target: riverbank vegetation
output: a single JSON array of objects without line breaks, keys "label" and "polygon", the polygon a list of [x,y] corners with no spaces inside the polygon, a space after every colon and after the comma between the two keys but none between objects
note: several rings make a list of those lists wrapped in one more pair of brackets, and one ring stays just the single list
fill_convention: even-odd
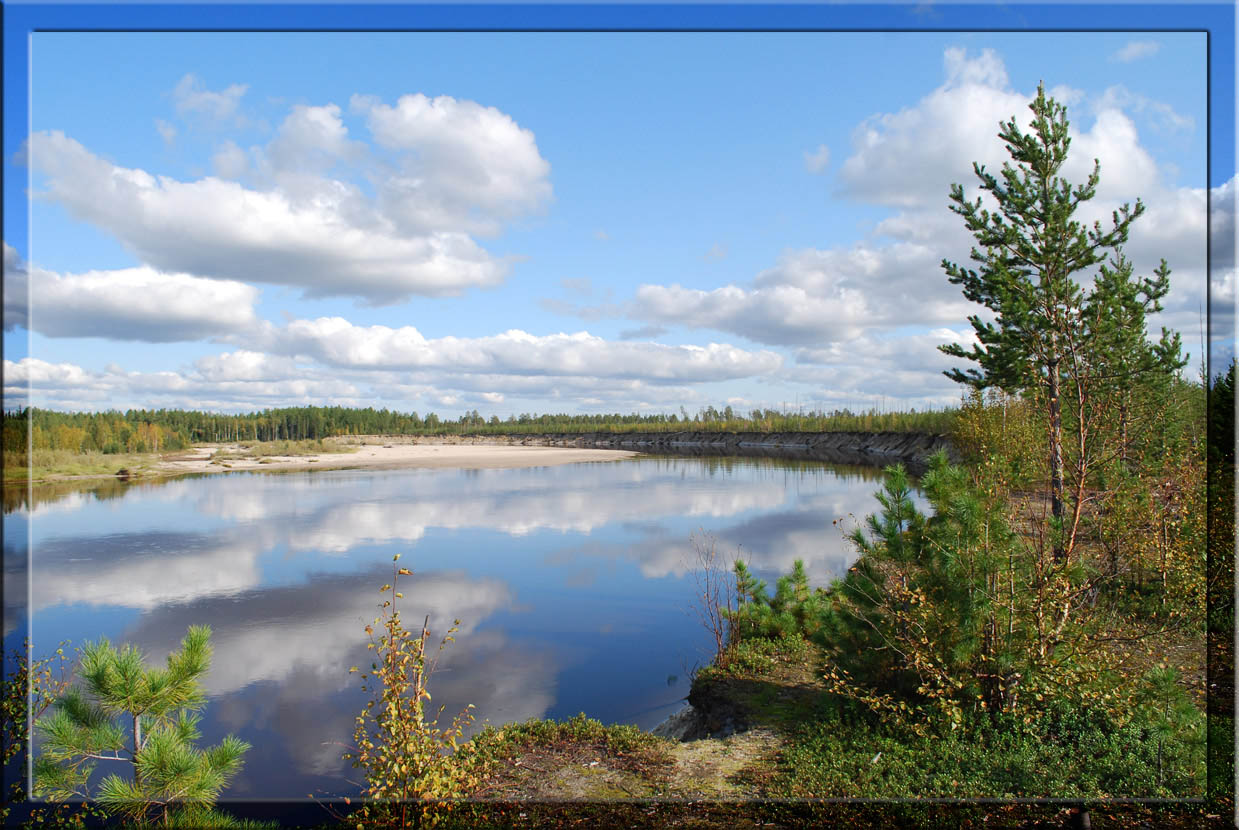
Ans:
[{"label": "riverbank vegetation", "polygon": [[[1233,780],[1221,734],[1205,725],[1206,642],[1233,630],[1233,623],[1206,617],[1206,591],[1231,577],[1226,568],[1207,568],[1209,511],[1234,510],[1220,479],[1206,489],[1206,423],[1212,442],[1233,445],[1233,374],[1187,382],[1177,334],[1150,341],[1145,320],[1170,289],[1165,262],[1149,278],[1137,278],[1122,249],[1143,205],[1120,207],[1109,230],[1081,225],[1071,215],[1096,192],[1098,170],[1080,187],[1056,178],[1068,147],[1066,111],[1041,91],[1034,103],[1030,134],[1008,121],[1000,133],[1014,160],[998,177],[976,168],[981,187],[999,207],[994,213],[953,188],[951,205],[977,239],[973,270],[944,262],[948,278],[994,315],[971,318],[979,346],[943,350],[978,364],[948,375],[972,388],[952,431],[965,465],[936,456],[920,483],[932,510],[924,515],[914,505],[904,469],[889,467],[877,510],[849,535],[861,556],[841,580],[812,588],[800,563],[770,591],[738,561],[734,575],[735,600],[725,608],[727,646],[704,679],[708,686],[735,672],[752,682],[752,654],[788,653],[788,641],[818,652],[821,693],[809,695],[766,793],[810,797],[1067,797],[1088,801],[1115,797],[1212,798],[1215,814],[1229,814],[1229,791],[1205,783]],[[1092,265],[1099,273],[1086,292],[1071,275]],[[1214,443],[1213,466],[1228,466]]]},{"label": "riverbank vegetation", "polygon": [[454,419],[368,408],[310,407],[266,410],[242,415],[175,410],[71,413],[32,408],[3,413],[3,444],[6,462],[19,463],[27,449],[101,454],[156,453],[185,449],[193,444],[251,442],[312,441],[341,436],[386,435],[430,436],[449,435],[514,435],[536,433],[571,433],[692,430],[718,432],[832,432],[836,431],[945,433],[951,429],[954,408],[884,412],[875,407],[858,413],[845,408],[833,411],[753,410],[747,413],[707,406],[696,412],[637,414],[528,414],[483,417],[475,409]]},{"label": "riverbank vegetation", "polygon": [[357,451],[349,442],[365,438],[402,437],[453,438],[560,434],[694,431],[712,433],[833,432],[949,434],[953,429],[958,410],[950,408],[919,412],[815,412],[793,414],[754,410],[748,417],[708,407],[694,415],[528,415],[483,419],[475,411],[455,421],[382,411],[321,407],[311,407],[250,415],[224,415],[175,411],[108,413],[66,413],[35,409],[6,413],[3,418],[3,481],[8,484],[72,477],[116,475],[122,469],[131,479],[152,473],[160,461],[180,458],[189,447],[225,443],[229,446],[215,450],[211,461],[222,465],[239,459]]}]

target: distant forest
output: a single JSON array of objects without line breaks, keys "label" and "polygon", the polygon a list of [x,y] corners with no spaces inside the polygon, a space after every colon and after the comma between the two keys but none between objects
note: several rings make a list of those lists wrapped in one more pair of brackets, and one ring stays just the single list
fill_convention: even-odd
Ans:
[{"label": "distant forest", "polygon": [[949,431],[955,409],[854,413],[846,409],[830,412],[788,413],[771,410],[752,410],[747,416],[734,412],[730,405],[721,410],[709,406],[691,416],[682,406],[679,414],[556,414],[482,417],[476,409],[453,420],[442,419],[433,412],[423,416],[384,409],[310,406],[274,409],[241,415],[164,409],[71,413],[32,408],[3,413],[3,446],[5,453],[19,453],[30,448],[106,453],[163,452],[184,449],[194,444],[245,441],[308,440],[351,435],[434,435],[665,431],[687,430],[780,432],[785,431],[908,431],[941,433]]}]

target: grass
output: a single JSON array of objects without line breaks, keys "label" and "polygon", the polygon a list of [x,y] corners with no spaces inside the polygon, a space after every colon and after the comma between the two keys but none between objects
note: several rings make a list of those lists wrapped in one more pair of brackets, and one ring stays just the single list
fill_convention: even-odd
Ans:
[{"label": "grass", "polygon": [[24,483],[30,480],[36,481],[56,477],[85,476],[113,476],[123,469],[128,470],[131,476],[139,476],[150,473],[159,459],[159,454],[148,453],[106,454],[99,452],[74,452],[67,450],[35,449],[29,459],[25,453],[5,452],[3,458],[3,481],[7,484]]},{"label": "grass", "polygon": [[1136,720],[1120,725],[1100,707],[1077,707],[1064,703],[1050,706],[1029,725],[1012,716],[995,723],[983,718],[953,730],[945,720],[922,735],[892,719],[881,719],[861,706],[829,693],[820,675],[827,656],[818,645],[794,634],[775,639],[752,638],[733,645],[720,665],[710,664],[696,675],[690,700],[713,728],[729,726],[738,730],[765,730],[777,736],[780,746],[772,765],[751,765],[741,782],[749,791],[766,798],[1068,798],[1095,799],[1107,797],[1186,798],[1204,795],[1202,734],[1163,742],[1160,760],[1157,735],[1150,724]]},{"label": "grass", "polygon": [[664,757],[667,740],[643,731],[631,724],[606,725],[581,713],[567,720],[535,719],[498,728],[488,725],[470,741],[471,750],[480,756],[496,760],[505,760],[532,749],[564,750],[574,746],[588,745],[613,756],[656,760]]},{"label": "grass", "polygon": [[1201,768],[1191,748],[1178,746],[1167,760],[1167,778],[1158,782],[1156,741],[1148,730],[1134,724],[1117,727],[1101,711],[1063,708],[1047,712],[1034,724],[974,724],[921,737],[890,723],[880,723],[851,707],[838,705],[832,714],[801,726],[782,755],[779,773],[771,783],[770,794],[777,797],[952,798],[985,797],[1010,798],[1095,798],[1114,797],[1178,798],[1202,796],[1204,782],[1189,774]]},{"label": "grass", "polygon": [[605,725],[582,714],[564,721],[532,720],[499,728],[487,726],[467,744],[467,752],[491,768],[477,796],[485,798],[526,797],[531,796],[607,800],[652,796],[664,790],[673,763],[670,752],[673,742],[647,733],[632,725]]},{"label": "grass", "polygon": [[[70,450],[36,449],[29,458],[25,452],[5,452],[3,456],[3,484],[23,484],[29,481],[41,481],[55,478],[116,476],[120,470],[128,470],[130,477],[140,477],[155,473],[160,460],[175,456],[184,457],[184,452],[168,453],[130,453],[108,454],[96,451],[76,452]],[[241,452],[220,450],[211,455],[211,460],[223,464],[230,460],[259,459],[259,463],[272,463],[268,460],[277,457],[296,457],[321,454],[346,454],[356,452],[357,448],[331,441],[317,440],[292,441],[282,440],[269,442],[251,442],[239,445]]]},{"label": "grass", "polygon": [[815,651],[814,647],[803,637],[798,634],[790,634],[776,639],[756,638],[746,639],[732,645],[728,650],[721,666],[717,662],[703,668],[697,674],[702,679],[713,677],[769,677],[781,674],[780,668],[792,664],[801,664],[811,659]]},{"label": "grass", "polygon": [[265,442],[250,442],[239,444],[240,451],[219,450],[211,455],[211,461],[223,461],[253,459],[267,459],[275,457],[296,457],[323,454],[345,454],[357,452],[357,447],[319,439],[298,441],[284,440]]}]

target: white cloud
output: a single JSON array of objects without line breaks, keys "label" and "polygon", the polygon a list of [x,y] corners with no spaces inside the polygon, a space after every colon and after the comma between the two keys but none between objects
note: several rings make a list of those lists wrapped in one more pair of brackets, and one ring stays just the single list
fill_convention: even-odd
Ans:
[{"label": "white cloud", "polygon": [[294,198],[278,188],[261,192],[213,176],[188,183],[110,164],[60,132],[42,132],[30,137],[30,163],[48,178],[43,196],[61,202],[72,214],[111,233],[147,263],[160,270],[184,272],[204,277],[298,286],[310,297],[357,296],[378,304],[402,301],[411,295],[453,295],[466,288],[497,285],[505,275],[508,264],[491,256],[464,233],[443,230],[416,237],[401,232],[367,204],[355,186],[335,181],[311,198]]},{"label": "white cloud", "polygon": [[576,376],[592,378],[629,378],[655,382],[680,381],[699,382],[766,374],[778,368],[782,360],[770,351],[752,352],[724,344],[671,346],[653,343],[611,342],[585,332],[537,336],[515,329],[489,337],[425,339],[415,327],[357,326],[340,317],[296,320],[272,335],[272,349],[280,353],[310,356],[328,365],[350,368],[439,369],[462,373],[499,373],[519,375]]},{"label": "white cloud", "polygon": [[819,174],[825,171],[829,164],[830,158],[830,152],[828,147],[824,144],[820,144],[817,149],[812,152],[805,151],[804,155],[804,162],[807,170],[812,173]]},{"label": "white cloud", "polygon": [[154,406],[190,409],[253,410],[276,405],[336,405],[359,406],[362,396],[357,386],[331,372],[299,369],[278,376],[264,368],[281,365],[277,359],[259,363],[251,369],[251,377],[245,377],[245,357],[222,356],[215,360],[203,359],[196,370],[144,372],[127,371],[113,364],[103,371],[92,371],[71,363],[52,363],[28,356],[16,362],[4,360],[4,398],[15,406],[30,405],[69,410],[92,410]]},{"label": "white cloud", "polygon": [[931,281],[940,270],[941,249],[917,242],[900,242],[882,246],[864,242],[847,249],[788,251],[775,266],[758,274],[750,288],[730,285],[709,291],[647,284],[639,287],[628,310],[631,317],[660,323],[721,330],[765,344],[796,345],[848,340],[873,327],[958,320],[969,313],[957,290],[943,278]]},{"label": "white cloud", "polygon": [[1161,49],[1161,43],[1154,41],[1131,41],[1110,56],[1112,61],[1127,63],[1154,55]]},{"label": "white cloud", "polygon": [[1007,75],[1000,58],[991,50],[984,50],[979,57],[968,59],[963,49],[947,49],[944,58],[947,80],[912,107],[893,113],[875,115],[863,122],[852,133],[852,153],[841,165],[839,175],[843,194],[866,202],[906,208],[930,205],[943,209],[952,182],[970,178],[974,160],[996,170],[1006,156],[997,135],[999,122],[1016,115],[1018,123],[1025,124],[1029,97],[1009,89]]},{"label": "white cloud", "polygon": [[[942,273],[941,259],[966,264],[973,239],[947,205],[951,183],[962,182],[970,199],[979,193],[971,167],[975,159],[996,172],[1009,157],[997,135],[999,122],[1014,118],[1027,129],[1028,106],[1033,94],[1013,91],[1001,59],[989,49],[971,58],[961,49],[945,50],[943,83],[913,105],[897,112],[873,115],[854,131],[852,153],[841,165],[839,178],[846,197],[897,209],[875,225],[870,237],[849,247],[785,252],[776,265],[758,274],[751,283],[706,290],[643,284],[623,310],[637,320],[727,331],[761,343],[800,346],[877,342],[879,332],[903,326],[959,325],[972,313],[989,313],[964,298]],[[1204,189],[1169,188],[1126,110],[1166,114],[1174,111],[1115,86],[1093,108],[1094,122],[1073,132],[1072,153],[1062,175],[1078,184],[1086,180],[1096,158],[1101,160],[1101,181],[1096,198],[1081,208],[1080,221],[1109,223],[1111,212],[1143,196],[1149,213],[1133,226],[1128,251],[1139,271],[1150,272],[1164,256],[1176,271],[1166,309],[1195,309],[1204,296]],[[843,379],[877,388],[874,374],[854,373]],[[1066,100],[1080,101],[1080,91],[1056,86]],[[848,347],[858,366],[862,349]]]},{"label": "white cloud", "polygon": [[398,167],[377,183],[383,212],[407,232],[424,233],[458,228],[477,233],[496,233],[499,221],[537,209],[551,198],[550,165],[540,156],[533,133],[493,107],[445,96],[433,98],[418,94],[401,96],[393,107],[368,96],[353,96],[350,108],[364,114],[377,144],[402,153]]},{"label": "white cloud", "polygon": [[[1230,361],[1228,356],[1234,354],[1235,325],[1237,309],[1236,276],[1236,206],[1238,177],[1232,177],[1227,183],[1211,190],[1210,195],[1211,250],[1210,255],[1211,272],[1210,277],[1210,308],[1211,338],[1225,344],[1223,349],[1218,352],[1223,363]],[[1220,362],[1214,369],[1225,369]]]},{"label": "white cloud", "polygon": [[217,121],[224,121],[236,113],[240,100],[249,87],[244,84],[233,84],[219,92],[208,90],[197,76],[190,72],[182,77],[171,93],[178,112],[182,114],[198,114]]},{"label": "white cloud", "polygon": [[[108,271],[91,271],[79,274],[60,274],[35,266],[15,262],[17,253],[5,243],[5,330],[22,325],[48,337],[101,337],[116,340],[168,342],[197,340],[245,329],[258,322],[253,310],[259,293],[256,288],[240,282],[202,279],[181,273],[163,273],[146,266]],[[25,305],[29,295],[29,319]]]},{"label": "white cloud", "polygon": [[1193,118],[1180,114],[1169,104],[1133,92],[1122,85],[1115,85],[1107,88],[1092,106],[1094,111],[1099,113],[1109,109],[1128,111],[1150,115],[1152,125],[1159,129],[1170,131],[1192,131],[1196,125]]},{"label": "white cloud", "polygon": [[[26,357],[15,363],[6,359],[3,364],[4,394],[6,398],[10,396],[10,386],[15,387],[31,384],[46,388],[61,388],[82,386],[90,380],[90,376],[81,367],[67,363],[54,364],[36,358]],[[17,388],[18,393],[25,391]]]},{"label": "white cloud", "polygon": [[768,351],[752,351],[714,342],[704,346],[608,341],[585,332],[536,336],[516,329],[488,337],[427,339],[414,327],[358,326],[338,317],[293,321],[281,329],[266,322],[242,333],[220,337],[241,347],[233,351],[199,358],[193,366],[174,371],[132,372],[111,364],[102,373],[66,363],[56,366],[32,359],[5,363],[6,393],[18,405],[26,402],[25,379],[33,380],[32,405],[71,409],[141,406],[251,410],[265,406],[306,404],[360,406],[389,401],[398,408],[522,406],[520,399],[566,400],[578,407],[584,398],[595,398],[627,410],[663,409],[699,399],[696,384],[771,376],[782,364],[782,357]]},{"label": "white cloud", "polygon": [[174,141],[177,134],[177,130],[175,126],[167,122],[162,119],[156,118],[155,121],[156,128],[161,137],[167,145],[171,145]]},{"label": "white cloud", "polygon": [[238,179],[245,175],[249,168],[249,160],[246,152],[230,139],[222,143],[212,158],[212,166],[218,176],[225,179]]},{"label": "white cloud", "polygon": [[239,350],[234,352],[205,356],[197,360],[194,365],[206,380],[216,382],[239,381],[279,381],[297,373],[297,368],[293,359],[244,350]]},{"label": "white cloud", "polygon": [[10,331],[17,327],[26,327],[28,323],[28,268],[16,250],[6,242],[3,242],[3,331]]}]

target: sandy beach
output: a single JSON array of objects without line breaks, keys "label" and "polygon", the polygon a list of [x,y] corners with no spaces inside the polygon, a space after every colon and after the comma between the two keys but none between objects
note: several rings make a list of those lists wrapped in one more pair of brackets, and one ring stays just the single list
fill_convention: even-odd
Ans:
[{"label": "sandy beach", "polygon": [[211,461],[216,451],[241,452],[239,445],[196,447],[173,459],[160,460],[156,466],[157,471],[167,474],[223,472],[242,470],[259,470],[263,471],[358,468],[461,468],[472,469],[534,467],[593,461],[611,461],[635,456],[636,452],[621,450],[572,448],[494,444],[424,443],[374,443],[359,445],[356,452],[293,456],[274,456]]}]

